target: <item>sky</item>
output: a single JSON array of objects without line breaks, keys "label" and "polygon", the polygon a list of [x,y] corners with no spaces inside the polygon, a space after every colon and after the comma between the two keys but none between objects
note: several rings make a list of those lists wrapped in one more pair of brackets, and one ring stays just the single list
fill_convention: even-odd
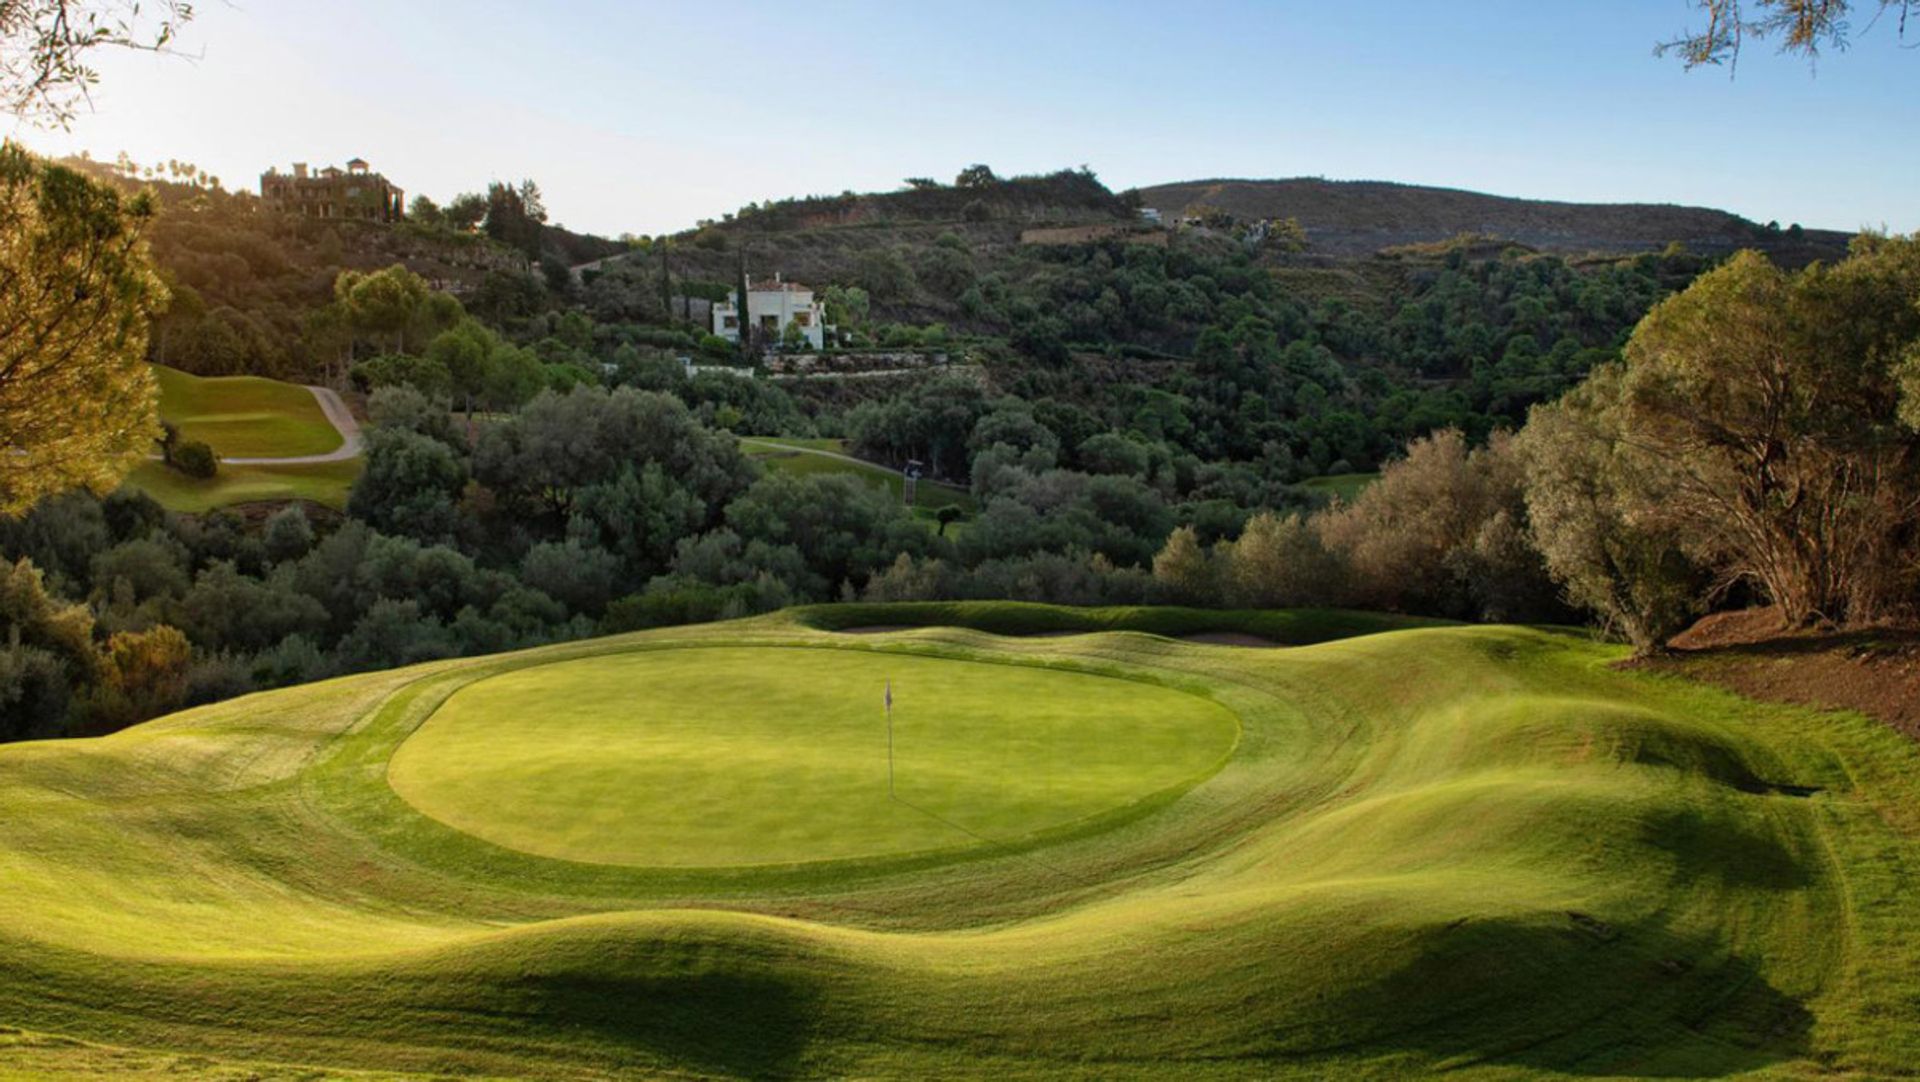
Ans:
[{"label": "sky", "polygon": [[1318,176],[1429,184],[1550,200],[1689,203],[1807,227],[1920,229],[1920,48],[1903,48],[1892,24],[1867,26],[1852,50],[1809,63],[1753,47],[1737,68],[1688,71],[1651,50],[1695,21],[1689,0],[1378,0],[1372,3],[1085,2],[665,3],[601,0],[200,0],[175,56],[100,53],[94,105],[66,133],[13,126],[12,136],[45,153],[130,154],[137,162],[192,161],[231,187],[254,188],[265,167],[365,159],[408,192],[444,200],[497,179],[535,178],[554,222],[603,235],[673,232],[756,200],[898,187],[907,175],[949,179],[975,161],[1006,175],[1088,165],[1113,189],[1200,178]]}]

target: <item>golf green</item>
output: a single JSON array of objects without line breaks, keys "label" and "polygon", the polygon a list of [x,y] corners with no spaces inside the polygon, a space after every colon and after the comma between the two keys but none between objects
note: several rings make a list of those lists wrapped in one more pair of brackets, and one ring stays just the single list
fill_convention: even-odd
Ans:
[{"label": "golf green", "polygon": [[[576,861],[649,867],[716,867],[863,859],[964,850],[1022,842],[1150,805],[1154,796],[1192,784],[1225,763],[1239,731],[1235,715],[1209,699],[1144,682],[1036,666],[882,654],[856,649],[749,647],[636,651],[528,667],[473,683],[451,696],[396,752],[388,769],[389,785],[417,810],[480,839],[521,852]],[[886,688],[893,694],[891,787]]]}]

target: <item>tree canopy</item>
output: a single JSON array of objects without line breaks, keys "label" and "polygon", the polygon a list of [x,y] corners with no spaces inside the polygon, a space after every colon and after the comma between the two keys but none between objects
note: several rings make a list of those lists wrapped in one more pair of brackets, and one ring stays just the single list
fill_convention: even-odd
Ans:
[{"label": "tree canopy", "polygon": [[145,196],[127,197],[72,170],[42,162],[13,143],[0,144],[0,515],[22,512],[41,497],[80,485],[104,491],[117,483],[159,435],[156,383],[145,361],[150,318],[168,297],[141,239],[153,208]]}]

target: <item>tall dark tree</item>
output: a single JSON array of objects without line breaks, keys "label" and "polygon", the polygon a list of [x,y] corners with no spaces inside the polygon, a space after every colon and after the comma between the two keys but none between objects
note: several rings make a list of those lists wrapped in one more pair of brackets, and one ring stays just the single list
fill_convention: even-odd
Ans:
[{"label": "tall dark tree", "polygon": [[738,253],[736,273],[736,318],[739,346],[742,356],[751,359],[755,352],[754,329],[749,316],[747,263],[745,249]]},{"label": "tall dark tree", "polygon": [[486,211],[482,229],[492,238],[519,250],[530,259],[537,259],[540,253],[543,228],[547,215],[537,186],[531,179],[518,183],[496,182],[489,184],[486,199]]}]

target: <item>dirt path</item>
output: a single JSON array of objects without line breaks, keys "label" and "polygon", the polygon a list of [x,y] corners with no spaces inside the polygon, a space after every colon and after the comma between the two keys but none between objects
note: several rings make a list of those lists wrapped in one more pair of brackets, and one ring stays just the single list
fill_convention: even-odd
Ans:
[{"label": "dirt path", "polygon": [[332,463],[353,458],[361,454],[364,442],[359,424],[338,394],[329,388],[309,385],[305,388],[313,394],[327,419],[342,435],[342,445],[333,451],[322,454],[285,457],[222,457],[221,462],[234,465],[298,465]]}]

